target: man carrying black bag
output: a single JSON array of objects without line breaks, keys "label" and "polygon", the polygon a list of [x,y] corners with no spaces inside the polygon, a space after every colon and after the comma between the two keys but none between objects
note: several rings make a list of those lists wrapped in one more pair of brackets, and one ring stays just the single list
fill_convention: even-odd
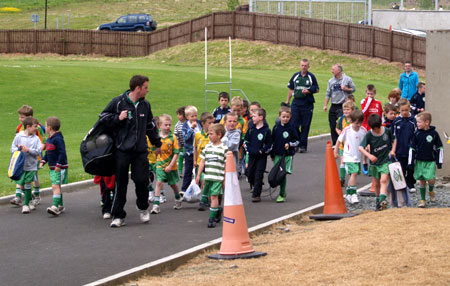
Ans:
[{"label": "man carrying black bag", "polygon": [[151,143],[157,148],[155,153],[159,155],[160,151],[161,141],[154,123],[150,104],[145,98],[148,91],[149,78],[141,75],[134,75],[130,81],[130,90],[125,91],[123,94],[115,98],[109,103],[100,116],[106,119],[102,121],[108,128],[115,131],[113,138],[115,147],[115,173],[116,177],[115,194],[111,212],[113,220],[110,227],[120,227],[125,224],[124,219],[126,215],[124,208],[126,202],[128,179],[128,172],[131,164],[131,177],[135,184],[135,190],[137,199],[136,203],[141,222],[147,223],[150,219],[148,196],[148,156],[146,134],[149,138]]}]

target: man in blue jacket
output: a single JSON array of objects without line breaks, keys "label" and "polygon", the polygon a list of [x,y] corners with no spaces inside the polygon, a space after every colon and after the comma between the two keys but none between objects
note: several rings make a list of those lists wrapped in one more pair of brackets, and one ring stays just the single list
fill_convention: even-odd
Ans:
[{"label": "man in blue jacket", "polygon": [[412,66],[411,62],[405,62],[405,72],[400,75],[399,86],[399,87],[402,92],[401,97],[410,100],[417,91],[417,85],[419,82],[419,77],[417,73],[412,70]]}]

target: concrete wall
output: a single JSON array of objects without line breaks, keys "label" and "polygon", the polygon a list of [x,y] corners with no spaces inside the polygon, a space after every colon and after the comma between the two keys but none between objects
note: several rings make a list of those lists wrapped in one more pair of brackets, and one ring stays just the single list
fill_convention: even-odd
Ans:
[{"label": "concrete wall", "polygon": [[443,30],[450,29],[450,11],[422,11],[400,10],[373,10],[373,25],[377,27],[388,29],[392,24],[392,28],[403,29],[407,28],[421,30]]},{"label": "concrete wall", "polygon": [[443,135],[444,130],[450,135],[450,30],[445,31],[431,31],[427,32],[426,51],[426,110],[432,113],[432,125],[436,127],[443,142],[444,146],[444,161],[443,168],[436,174],[441,175],[450,176],[450,144],[447,143]]}]

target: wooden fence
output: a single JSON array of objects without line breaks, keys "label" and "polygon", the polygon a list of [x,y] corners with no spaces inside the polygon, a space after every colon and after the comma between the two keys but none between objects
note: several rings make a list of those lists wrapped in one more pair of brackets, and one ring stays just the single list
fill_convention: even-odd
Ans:
[{"label": "wooden fence", "polygon": [[313,47],[321,49],[339,50],[346,53],[364,55],[399,62],[411,61],[415,67],[425,68],[426,50],[426,38],[415,36],[393,31],[363,25],[288,16],[252,13],[241,11],[228,11],[210,14],[149,33],[112,32],[102,31],[74,30],[0,30],[0,53],[56,53],[64,55],[75,54],[99,54],[116,57],[135,57],[144,56],[169,47],[204,40],[204,27],[208,27],[208,39],[224,39],[230,36],[235,39],[266,41],[278,44]]}]

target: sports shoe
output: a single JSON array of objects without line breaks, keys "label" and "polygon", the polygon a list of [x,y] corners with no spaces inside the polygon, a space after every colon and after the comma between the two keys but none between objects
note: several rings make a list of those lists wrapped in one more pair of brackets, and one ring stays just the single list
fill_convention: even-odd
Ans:
[{"label": "sports shoe", "polygon": [[22,214],[29,214],[30,212],[30,207],[28,205],[24,205],[22,208]]},{"label": "sports shoe", "polygon": [[199,204],[198,210],[200,211],[204,211],[208,209],[209,209],[210,205],[207,203],[205,203],[201,201]]},{"label": "sports shoe", "polygon": [[223,209],[220,207],[219,206],[217,213],[217,214],[214,220],[215,220],[216,223],[220,223],[220,222],[222,218]]},{"label": "sports shoe", "polygon": [[285,198],[280,195],[279,195],[276,200],[277,203],[281,203],[285,202]]},{"label": "sports shoe", "polygon": [[299,148],[299,151],[297,152],[302,153],[307,153],[307,149],[305,148]]},{"label": "sports shoe", "polygon": [[40,196],[35,196],[33,202],[35,206],[39,205],[41,200]]},{"label": "sports shoe", "polygon": [[214,219],[213,218],[209,218],[207,227],[210,228],[214,228],[216,227],[216,223]]},{"label": "sports shoe", "polygon": [[430,202],[436,202],[437,200],[436,196],[434,191],[433,191],[429,193],[430,197]]},{"label": "sports shoe", "polygon": [[22,205],[22,198],[18,197],[14,197],[14,198],[10,200],[10,204],[18,206]]},{"label": "sports shoe", "polygon": [[351,203],[354,204],[359,203],[359,200],[357,194],[352,194],[351,197]]},{"label": "sports shoe", "polygon": [[362,171],[364,175],[368,175],[369,174],[368,165],[369,164],[363,164],[362,167]]},{"label": "sports shoe", "polygon": [[384,200],[380,202],[380,205],[379,209],[380,211],[388,209],[387,208],[388,204],[386,200]]},{"label": "sports shoe", "polygon": [[348,203],[352,204],[352,195],[348,194],[346,194],[345,196],[345,200],[346,199]]},{"label": "sports shoe", "polygon": [[415,193],[416,191],[416,189],[414,188],[410,188],[409,191],[411,193]]},{"label": "sports shoe", "polygon": [[57,206],[53,205],[52,206],[47,208],[47,212],[50,214],[54,215],[55,216],[59,215],[61,213],[58,208]]},{"label": "sports shoe", "polygon": [[421,200],[419,204],[417,206],[420,208],[425,208],[426,206],[426,201],[425,200]]},{"label": "sports shoe", "polygon": [[36,211],[36,206],[33,200],[29,202],[29,206],[30,210],[34,211],[35,209]]},{"label": "sports shoe", "polygon": [[111,213],[107,212],[103,214],[103,219],[111,219]]},{"label": "sports shoe", "polygon": [[151,212],[151,214],[159,214],[160,212],[160,206],[155,204],[156,205],[153,205]]},{"label": "sports shoe", "polygon": [[115,219],[111,222],[110,227],[112,227],[117,228],[125,225],[125,223],[124,219],[118,218]]},{"label": "sports shoe", "polygon": [[154,191],[150,191],[149,194],[148,201],[153,203],[155,198],[154,197]]},{"label": "sports shoe", "polygon": [[160,203],[164,203],[168,201],[167,200],[165,194],[163,193],[163,189],[161,192],[160,199]]},{"label": "sports shoe", "polygon": [[252,197],[252,202],[257,203],[257,202],[261,202],[261,198],[259,196],[257,197]]},{"label": "sports shoe", "polygon": [[181,209],[182,207],[182,199],[178,199],[180,200],[175,200],[175,203],[173,207],[175,210]]},{"label": "sports shoe", "polygon": [[58,208],[59,212],[61,213],[65,211],[65,207],[61,205],[59,205]]},{"label": "sports shoe", "polygon": [[147,210],[139,210],[139,215],[141,222],[146,223],[148,223],[150,220],[150,212]]}]

